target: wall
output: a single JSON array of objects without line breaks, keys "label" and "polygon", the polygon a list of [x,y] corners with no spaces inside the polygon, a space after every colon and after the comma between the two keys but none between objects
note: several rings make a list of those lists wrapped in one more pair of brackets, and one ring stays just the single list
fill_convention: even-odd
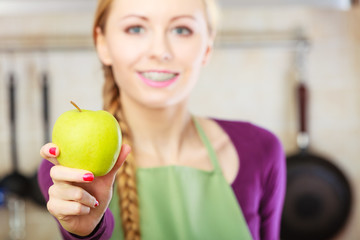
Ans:
[{"label": "wall", "polygon": [[[360,152],[360,84],[360,7],[349,11],[287,7],[288,8],[261,8],[225,9],[223,16],[223,29],[241,32],[254,31],[287,32],[301,26],[312,43],[308,57],[307,66],[307,80],[311,97],[309,117],[311,148],[331,158],[349,176],[354,189],[360,189],[360,163],[358,159]],[[204,70],[203,74],[191,98],[190,107],[193,112],[200,115],[251,121],[270,129],[278,135],[288,153],[296,151],[295,138],[297,127],[294,93],[295,81],[293,74],[293,62],[294,52],[286,48],[254,48],[235,47],[231,48],[217,48],[214,52],[212,60]],[[44,142],[41,112],[41,88],[40,74],[44,68],[50,73],[50,126],[62,112],[72,108],[68,101],[73,100],[84,108],[101,109],[101,97],[102,75],[98,61],[93,51],[85,50],[39,53],[0,53],[0,166],[0,177],[11,171],[8,117],[8,103],[6,89],[8,71],[14,68],[17,74],[18,91],[18,147],[21,173],[33,174],[41,160],[38,153],[40,147]],[[26,35],[55,35],[64,34],[70,36],[74,34],[90,35],[92,14],[57,16],[0,17],[0,37]],[[360,234],[360,230],[357,225],[360,221],[359,194],[355,192],[355,203],[349,223],[341,234],[336,239],[356,239]]]}]

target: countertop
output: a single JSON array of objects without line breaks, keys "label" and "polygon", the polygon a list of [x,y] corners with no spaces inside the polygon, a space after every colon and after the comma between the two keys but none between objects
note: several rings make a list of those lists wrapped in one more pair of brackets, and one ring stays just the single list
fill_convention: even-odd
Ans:
[{"label": "countertop", "polygon": [[[41,207],[29,200],[24,200],[25,212],[25,235],[24,240],[60,240],[62,239],[55,220],[49,213],[45,207]],[[0,207],[0,240],[10,240],[9,233],[10,228],[9,225],[9,211],[5,204]]]}]

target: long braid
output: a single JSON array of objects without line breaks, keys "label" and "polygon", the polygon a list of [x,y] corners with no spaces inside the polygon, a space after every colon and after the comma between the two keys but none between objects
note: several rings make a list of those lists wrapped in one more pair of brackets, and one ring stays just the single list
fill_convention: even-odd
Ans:
[{"label": "long braid", "polygon": [[[136,167],[133,154],[130,153],[123,165],[119,170],[117,177],[119,200],[122,224],[123,229],[126,240],[140,240],[140,226],[139,211],[137,190],[136,183]],[[113,114],[118,121],[122,132],[123,139],[123,143],[129,144],[131,147],[131,135],[128,127],[122,114],[122,109],[120,99],[120,92],[114,80],[111,67],[104,66],[105,82],[103,90],[104,100],[104,109]]]}]

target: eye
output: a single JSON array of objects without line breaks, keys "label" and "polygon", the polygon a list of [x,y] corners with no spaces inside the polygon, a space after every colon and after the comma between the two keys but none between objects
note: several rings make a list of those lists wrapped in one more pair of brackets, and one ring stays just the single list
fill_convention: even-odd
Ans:
[{"label": "eye", "polygon": [[132,26],[126,29],[126,31],[127,33],[132,34],[141,34],[145,32],[145,29],[141,26]]},{"label": "eye", "polygon": [[192,31],[187,27],[177,27],[173,29],[172,28],[172,32],[175,34],[184,36],[188,36],[192,34]]}]

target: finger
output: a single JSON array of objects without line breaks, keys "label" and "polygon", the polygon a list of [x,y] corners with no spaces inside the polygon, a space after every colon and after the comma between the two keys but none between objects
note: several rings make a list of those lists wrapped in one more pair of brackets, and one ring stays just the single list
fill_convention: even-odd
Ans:
[{"label": "finger", "polygon": [[129,145],[125,144],[123,144],[118,158],[117,161],[112,169],[108,174],[113,175],[115,175],[122,165],[126,159],[127,155],[131,152],[131,147]]},{"label": "finger", "polygon": [[74,201],[91,208],[96,208],[99,204],[95,197],[94,197],[82,188],[80,187],[67,184],[53,184],[49,189],[49,196],[55,199],[61,199],[67,201]]},{"label": "finger", "polygon": [[78,202],[61,200],[59,199],[50,199],[47,204],[47,208],[50,213],[54,216],[60,220],[62,220],[68,216],[74,216],[85,215],[90,213],[90,207],[84,205]]},{"label": "finger", "polygon": [[49,161],[55,165],[57,165],[59,164],[56,158],[59,154],[59,149],[55,144],[51,143],[46,143],[48,144],[43,145],[40,150],[40,156]]},{"label": "finger", "polygon": [[79,169],[71,168],[59,165],[52,167],[50,171],[50,175],[53,181],[56,182],[72,182],[81,183],[92,182],[94,179],[94,175],[90,171]]}]

